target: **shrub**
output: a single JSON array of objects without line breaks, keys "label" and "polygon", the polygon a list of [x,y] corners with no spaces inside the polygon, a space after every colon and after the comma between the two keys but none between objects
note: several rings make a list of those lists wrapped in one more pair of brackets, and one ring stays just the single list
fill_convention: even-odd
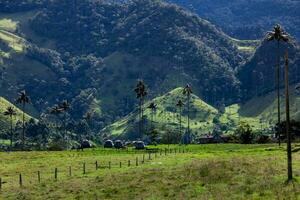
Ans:
[{"label": "shrub", "polygon": [[255,138],[252,130],[249,124],[245,123],[246,122],[241,122],[239,126],[235,131],[235,133],[238,137],[240,142],[243,144],[249,144],[253,142],[254,138]]},{"label": "shrub", "polygon": [[61,141],[52,141],[49,145],[48,150],[53,151],[62,151],[66,149],[66,145],[65,142]]},{"label": "shrub", "polygon": [[255,143],[263,144],[271,142],[271,138],[267,135],[263,134],[258,134],[255,139]]}]

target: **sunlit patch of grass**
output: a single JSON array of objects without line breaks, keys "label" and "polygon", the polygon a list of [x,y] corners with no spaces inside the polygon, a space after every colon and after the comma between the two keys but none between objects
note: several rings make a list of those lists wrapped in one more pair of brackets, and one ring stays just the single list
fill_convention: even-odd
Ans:
[{"label": "sunlit patch of grass", "polygon": [[17,22],[7,18],[2,18],[4,19],[0,19],[0,30],[4,30],[12,32],[15,32],[17,28],[18,24]]},{"label": "sunlit patch of grass", "polygon": [[245,51],[254,52],[256,48],[252,46],[238,46],[238,50],[243,51]]},{"label": "sunlit patch of grass", "polygon": [[7,43],[9,47],[11,47],[14,51],[19,52],[19,53],[24,51],[25,49],[24,39],[14,34],[4,30],[0,30],[0,40],[1,40]]},{"label": "sunlit patch of grass", "polygon": [[241,40],[234,38],[230,38],[233,43],[237,46],[238,50],[240,50],[242,52],[246,52],[251,53],[255,52],[256,47],[259,45],[260,41],[258,40]]}]

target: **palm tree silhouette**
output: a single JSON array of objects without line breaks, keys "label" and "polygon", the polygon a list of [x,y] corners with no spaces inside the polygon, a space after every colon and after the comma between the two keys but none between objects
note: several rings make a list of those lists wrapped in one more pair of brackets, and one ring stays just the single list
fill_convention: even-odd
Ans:
[{"label": "palm tree silhouette", "polygon": [[65,100],[59,105],[59,109],[60,108],[62,113],[64,113],[64,134],[63,138],[65,139],[65,138],[67,134],[67,123],[66,125],[67,121],[67,113],[70,108],[70,102],[69,104],[67,100]]},{"label": "palm tree silhouette", "polygon": [[183,95],[186,95],[187,96],[187,100],[188,114],[188,120],[187,124],[188,122],[187,133],[188,139],[188,143],[190,143],[190,98],[192,93],[192,89],[190,85],[188,83],[183,90]]},{"label": "palm tree silhouette", "polygon": [[156,112],[157,106],[153,101],[151,104],[150,102],[150,106],[149,104],[148,108],[151,109],[151,128],[154,129],[153,125],[154,121],[154,113]]},{"label": "palm tree silhouette", "polygon": [[143,81],[144,80],[139,80],[134,90],[136,94],[136,98],[139,99],[139,136],[142,136],[143,126],[143,103],[144,99],[147,94],[147,92],[146,87]]},{"label": "palm tree silhouette", "polygon": [[176,105],[179,109],[179,133],[181,137],[182,135],[182,108],[184,105],[184,104],[182,100],[178,100],[177,104]]},{"label": "palm tree silhouette", "polygon": [[[61,108],[57,105],[53,106],[50,110],[50,114],[52,114],[58,116],[63,112]],[[57,126],[58,126],[56,123],[55,128],[56,126],[56,132],[57,130]]]},{"label": "palm tree silhouette", "polygon": [[289,91],[289,77],[288,73],[289,69],[289,62],[288,53],[286,50],[285,59],[285,97],[286,103],[285,101],[286,115],[286,126],[287,144],[287,158],[288,164],[287,168],[288,172],[288,181],[290,181],[293,179],[292,164],[292,155],[291,144],[291,140],[290,121],[290,110]]},{"label": "palm tree silhouette", "polygon": [[25,142],[25,107],[27,103],[28,105],[31,101],[29,96],[27,95],[25,90],[23,91],[21,91],[18,95],[17,101],[16,99],[17,104],[21,104],[22,106],[22,139],[21,137],[22,143],[22,148],[24,148]]},{"label": "palm tree silhouette", "polygon": [[5,112],[3,113],[5,116],[9,116],[10,118],[10,150],[12,149],[13,135],[13,116],[15,116],[17,114],[14,108],[10,106],[11,107],[7,107]]},{"label": "palm tree silhouette", "polygon": [[91,128],[93,128],[92,120],[94,116],[95,112],[93,111],[88,111],[83,117],[84,121],[85,119],[86,121]]},{"label": "palm tree silhouette", "polygon": [[[280,125],[281,121],[280,102],[280,42],[288,43],[291,39],[290,37],[283,29],[278,23],[277,25],[275,25],[272,31],[267,32],[267,34],[265,40],[269,42],[272,41],[276,41],[277,43],[277,53],[276,72],[275,71],[276,77],[275,75],[276,78],[275,83],[276,81],[277,99],[277,113],[278,123],[276,124]],[[281,142],[280,139],[280,132],[279,130],[277,134],[279,146]]]}]

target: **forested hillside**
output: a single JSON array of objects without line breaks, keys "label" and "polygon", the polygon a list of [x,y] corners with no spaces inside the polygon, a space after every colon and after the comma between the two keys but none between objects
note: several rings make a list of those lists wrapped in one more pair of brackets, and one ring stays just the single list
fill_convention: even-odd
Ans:
[{"label": "forested hillside", "polygon": [[300,6],[300,2],[293,0],[229,0],[231,1],[223,0],[167,0],[170,2],[176,3],[185,7],[198,14],[202,17],[221,27],[225,32],[231,36],[241,39],[258,39],[264,36],[266,31],[270,29],[274,24],[279,23],[284,26],[287,30],[299,40],[300,40],[300,11],[299,13]]},{"label": "forested hillside", "polygon": [[[80,120],[88,113],[93,113],[94,125],[94,130],[97,131],[130,113],[136,107],[137,101],[133,89],[138,79],[143,79],[147,86],[149,99],[162,95],[175,88],[184,86],[188,83],[192,85],[194,93],[204,101],[218,109],[221,104],[229,105],[246,101],[258,95],[263,95],[273,90],[274,71],[275,61],[275,44],[260,41],[262,37],[250,35],[244,38],[259,38],[260,40],[241,40],[230,37],[221,30],[220,23],[216,26],[183,8],[176,5],[160,1],[142,0],[121,3],[117,1],[82,1],[74,0],[30,1],[21,0],[13,3],[9,1],[0,1],[1,6],[0,35],[0,61],[1,65],[0,94],[10,100],[14,100],[18,92],[25,89],[32,99],[32,106],[29,111],[32,115],[37,117],[42,113],[49,115],[49,108],[67,99],[71,105],[69,113],[70,120]],[[289,47],[292,71],[298,70],[299,56],[299,49],[296,45]],[[234,4],[242,6],[234,1],[228,4],[218,0],[215,6],[230,6]],[[299,79],[297,73],[291,75],[291,83],[296,83]],[[204,4],[214,12],[214,7],[208,2]],[[271,29],[274,24],[264,25],[262,27]],[[257,1],[252,1],[245,9]],[[291,33],[297,35],[295,28]],[[284,6],[288,6],[291,2],[287,2]],[[282,52],[286,49],[282,46]]]},{"label": "forested hillside", "polygon": [[[237,75],[242,84],[241,86],[242,94],[244,100],[250,99],[254,96],[260,96],[270,92],[275,89],[275,77],[276,59],[277,61],[276,54],[277,51],[275,42],[263,42],[257,49],[255,53],[252,58],[239,68]],[[284,55],[288,50],[289,62],[289,80],[290,84],[295,84],[299,82],[300,62],[300,50],[298,44],[294,43],[295,44],[280,44],[280,55]],[[280,61],[280,87],[284,88],[284,76],[283,78],[284,70],[284,56],[281,56]]]},{"label": "forested hillside", "polygon": [[[31,96],[36,109],[41,112],[56,103],[68,98],[72,105],[72,117],[79,119],[88,111],[94,111],[100,124],[107,124],[131,111],[136,101],[132,89],[137,79],[142,78],[148,85],[150,92],[149,97],[163,93],[175,87],[185,85],[188,81],[192,84],[195,92],[209,102],[216,104],[224,98],[226,102],[232,102],[239,92],[239,82],[235,76],[235,69],[245,60],[245,56],[238,48],[237,43],[207,21],[203,20],[196,15],[192,14],[177,6],[149,0],[137,1],[126,4],[86,1],[61,0],[48,2],[46,8],[24,13],[25,18],[22,13],[11,14],[7,16],[19,16],[18,28],[12,33],[24,37],[26,49],[25,57],[21,54],[6,59],[5,65],[15,66],[14,62],[25,59],[27,63],[34,63],[38,70],[44,69],[49,71],[49,77],[42,73],[33,80],[14,84],[18,90],[26,89]],[[8,85],[12,79],[12,73],[8,69],[4,74]],[[30,71],[34,68],[29,67],[25,69],[23,75],[35,73]],[[22,74],[17,80],[22,80]],[[3,91],[3,96],[7,92]]]}]

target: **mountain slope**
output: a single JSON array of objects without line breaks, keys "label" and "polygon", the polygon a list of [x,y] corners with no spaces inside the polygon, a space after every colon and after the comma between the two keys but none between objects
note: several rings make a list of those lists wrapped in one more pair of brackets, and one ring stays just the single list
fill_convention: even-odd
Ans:
[{"label": "mountain slope", "polygon": [[299,40],[300,40],[300,28],[299,24],[300,20],[300,16],[299,12],[300,6],[299,1],[289,0],[233,0],[229,1],[223,0],[168,0],[168,1],[185,7],[197,13],[201,17],[210,21],[222,28],[227,34],[240,39],[260,39],[274,24],[279,23],[283,25],[287,30]]},{"label": "mountain slope", "polygon": [[[274,42],[261,42],[260,46],[256,50],[255,54],[243,65],[239,69],[237,75],[241,83],[241,90],[243,91],[242,95],[244,100],[250,99],[254,96],[263,95],[274,90],[275,86],[275,68],[277,64],[276,61],[277,44]],[[289,83],[292,84],[298,83],[300,80],[299,72],[300,60],[300,48],[298,44],[290,45],[292,44],[280,44],[280,87],[284,88],[284,56],[287,50],[288,51],[289,61]]]},{"label": "mountain slope", "polygon": [[[144,110],[144,116],[146,123],[145,132],[149,132],[151,128],[152,124],[152,118],[151,111],[148,107],[150,103],[155,103],[157,107],[156,111],[153,116],[153,125],[159,132],[161,136],[170,132],[174,134],[179,131],[179,120],[180,112],[176,105],[179,100],[185,101],[186,99],[182,93],[184,88],[177,88],[173,90],[144,104],[143,106]],[[218,112],[215,108],[209,105],[203,101],[195,95],[191,95],[190,114],[191,121],[190,119],[191,128],[193,132],[203,132],[207,133],[213,129],[213,119],[217,116]],[[139,111],[135,110],[127,116],[102,130],[101,132],[116,137],[127,138],[131,139],[139,137],[138,132],[138,112]],[[182,127],[183,133],[187,126],[187,109],[186,104],[182,110]]]},{"label": "mountain slope", "polygon": [[12,52],[10,46],[6,52],[12,56],[3,59],[5,69],[1,89],[1,95],[13,99],[18,90],[25,89],[30,95],[37,110],[41,112],[65,99],[69,100],[72,104],[71,116],[79,120],[86,112],[96,110],[97,114],[95,119],[100,127],[128,114],[133,108],[135,104],[134,94],[132,90],[138,78],[144,79],[150,90],[149,98],[162,94],[176,87],[191,83],[196,94],[215,105],[224,98],[227,103],[232,102],[239,92],[239,81],[235,75],[235,70],[245,59],[245,54],[239,49],[241,45],[252,45],[234,40],[208,22],[174,5],[151,0],[135,1],[126,4],[110,3],[99,1],[86,1],[63,0],[47,2],[42,10],[39,5],[30,11],[14,13],[2,13],[3,24],[10,22],[10,27],[16,27],[9,32],[21,38],[26,43],[23,52]]},{"label": "mountain slope", "polygon": [[[232,134],[241,121],[249,124],[254,131],[269,130],[277,121],[277,104],[275,94],[276,93],[272,92],[265,95],[252,97],[252,99],[243,104],[234,104],[226,107],[222,107],[218,110],[203,101],[195,95],[192,95],[191,112],[190,111],[191,121],[191,133],[196,137],[202,135],[214,133],[216,131],[223,134]],[[143,107],[145,110],[144,115],[145,121],[144,130],[144,134],[148,134],[153,126],[157,130],[160,138],[166,137],[166,135],[171,134],[174,141],[179,137],[179,121],[180,117],[179,110],[176,106],[176,102],[180,99],[184,101],[187,99],[182,95],[183,88],[177,88],[144,104]],[[107,138],[137,139],[142,137],[138,134],[138,125],[139,121],[137,109],[125,117],[101,130],[100,134]],[[298,109],[300,102],[300,95],[292,85],[290,95],[290,103],[291,119],[300,120],[300,113]],[[184,106],[181,118],[182,118],[182,134],[187,130],[187,108]],[[153,117],[153,124],[152,121],[151,110],[147,108],[152,101],[157,105],[157,110]],[[281,110],[282,121],[285,119],[285,110],[284,95],[282,95]],[[282,90],[280,94],[284,94]]]},{"label": "mountain slope", "polygon": [[[17,115],[13,117],[13,121],[14,127],[17,121],[22,121],[22,111],[14,105],[2,97],[0,97],[0,135],[8,133],[8,132],[10,129],[10,117],[8,116],[4,116],[4,114],[3,114],[6,110],[6,108],[11,107],[13,107],[15,110],[17,114]],[[30,119],[31,118],[29,115],[25,114],[25,119],[26,121]]]}]

